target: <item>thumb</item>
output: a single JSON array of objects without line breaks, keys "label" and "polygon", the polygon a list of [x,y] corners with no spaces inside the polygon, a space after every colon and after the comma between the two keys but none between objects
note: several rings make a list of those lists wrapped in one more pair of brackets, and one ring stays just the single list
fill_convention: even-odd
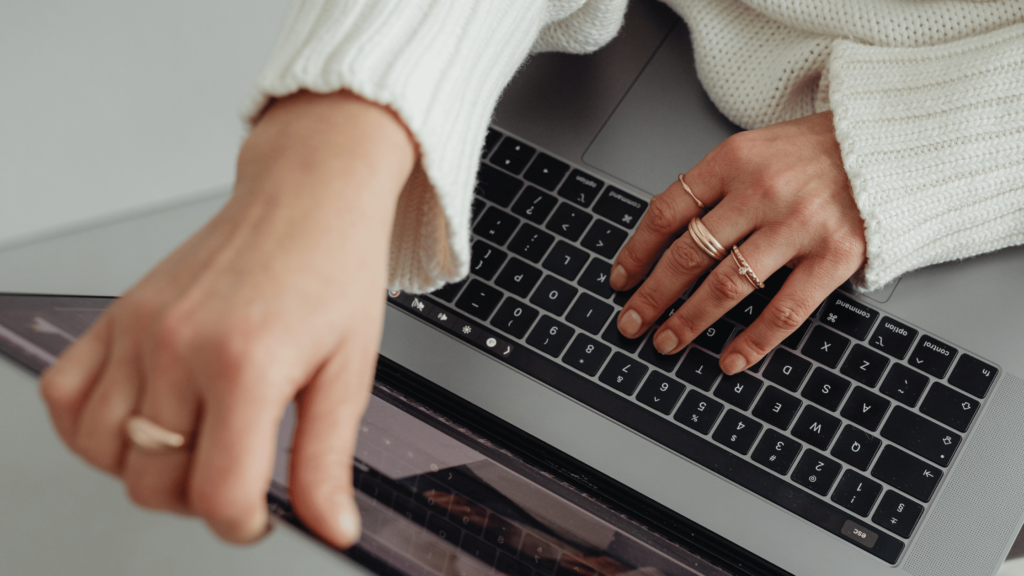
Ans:
[{"label": "thumb", "polygon": [[298,421],[292,454],[290,491],[293,504],[300,519],[316,533],[331,543],[342,548],[348,548],[358,540],[361,527],[359,513],[354,499],[352,465],[359,427],[372,387],[376,353],[359,346],[342,346],[322,368],[298,399]]}]

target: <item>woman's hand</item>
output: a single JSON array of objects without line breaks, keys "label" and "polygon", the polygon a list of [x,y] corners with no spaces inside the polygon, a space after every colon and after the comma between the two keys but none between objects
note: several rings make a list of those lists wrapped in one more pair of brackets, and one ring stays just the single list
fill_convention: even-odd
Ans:
[{"label": "woman's hand", "polygon": [[[255,540],[268,530],[266,495],[272,474],[278,426],[288,403],[298,395],[299,419],[292,456],[291,495],[301,519],[335,545],[350,546],[359,535],[359,519],[352,492],[351,467],[358,426],[371,390],[383,320],[389,242],[397,198],[415,162],[415,145],[398,119],[385,109],[345,93],[321,97],[306,93],[284,99],[270,108],[242,147],[234,194],[224,210],[127,293],[42,377],[42,391],[60,435],[72,449],[96,466],[122,478],[132,499],[142,506],[201,516],[222,538],[239,543]],[[134,413],[193,439],[189,450],[158,453],[141,450],[125,440],[125,422]]]},{"label": "woman's hand", "polygon": [[618,327],[627,338],[642,335],[692,282],[713,267],[707,279],[653,335],[655,348],[664,355],[677,353],[755,289],[752,283],[739,272],[739,267],[729,255],[718,263],[703,251],[685,230],[691,218],[698,215],[726,252],[737,243],[752,271],[763,281],[787,263],[795,268],[783,286],[752,325],[737,336],[722,353],[720,364],[725,374],[734,374],[752,365],[797,329],[829,294],[858,270],[865,260],[864,224],[854,200],[834,133],[830,111],[738,134],[711,152],[683,178],[695,196],[709,209],[705,214],[678,182],[653,199],[635,234],[618,255],[609,280],[615,290],[628,290],[643,280],[656,261],[657,265],[625,306],[618,319]]}]

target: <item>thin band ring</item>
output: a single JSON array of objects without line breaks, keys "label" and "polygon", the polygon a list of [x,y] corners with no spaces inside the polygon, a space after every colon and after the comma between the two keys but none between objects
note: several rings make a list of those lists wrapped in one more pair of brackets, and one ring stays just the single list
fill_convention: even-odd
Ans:
[{"label": "thin band ring", "polygon": [[745,259],[740,252],[737,245],[734,245],[731,250],[731,254],[733,259],[739,268],[738,270],[739,274],[743,276],[753,285],[755,289],[760,289],[764,288],[764,285],[753,271]]},{"label": "thin band ring", "polygon": [[705,211],[707,210],[705,206],[695,195],[690,188],[683,179],[684,174],[679,174],[678,179],[683,188],[693,200],[700,209]]},{"label": "thin band ring", "polygon": [[188,439],[183,435],[169,430],[142,416],[136,415],[129,418],[125,426],[125,432],[127,437],[135,446],[144,451],[153,452],[185,451],[188,447]]},{"label": "thin band ring", "polygon": [[688,227],[691,236],[699,247],[712,258],[718,261],[723,260],[726,254],[725,250],[709,231],[700,218],[695,216],[690,221]]}]

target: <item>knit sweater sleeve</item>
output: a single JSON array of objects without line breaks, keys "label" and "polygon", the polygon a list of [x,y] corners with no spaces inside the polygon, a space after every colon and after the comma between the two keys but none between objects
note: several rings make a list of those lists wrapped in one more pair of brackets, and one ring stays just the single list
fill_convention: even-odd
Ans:
[{"label": "knit sweater sleeve", "polygon": [[1024,242],[1024,23],[946,44],[919,48],[872,47],[846,40],[835,41],[828,69],[828,91],[837,136],[858,207],[865,221],[868,259],[862,283],[868,288],[880,287],[901,274],[920,267],[969,257]]},{"label": "knit sweater sleeve", "polygon": [[271,100],[303,90],[324,94],[346,89],[394,110],[417,140],[421,158],[401,195],[392,234],[389,279],[390,287],[425,292],[468,274],[470,210],[476,171],[488,124],[501,92],[532,49],[583,52],[596,49],[615,36],[622,22],[626,0],[426,0],[414,2],[399,0],[295,0],[270,60],[258,81],[258,94],[250,109],[254,118]]}]

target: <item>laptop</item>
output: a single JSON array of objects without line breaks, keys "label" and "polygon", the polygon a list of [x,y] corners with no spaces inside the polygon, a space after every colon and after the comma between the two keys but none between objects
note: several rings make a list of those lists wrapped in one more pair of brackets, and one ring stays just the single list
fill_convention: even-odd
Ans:
[{"label": "laptop", "polygon": [[[717,353],[759,313],[785,276],[778,274],[677,356],[659,356],[646,337],[631,342],[618,336],[613,319],[628,297],[607,288],[607,270],[654,195],[737,129],[717,113],[698,85],[685,26],[667,8],[651,2],[633,2],[621,35],[594,56],[544,55],[533,58],[503,95],[481,162],[473,222],[472,274],[468,280],[427,295],[390,293],[376,389],[361,436],[356,467],[367,535],[352,556],[379,572],[417,574],[491,573],[518,574],[657,572],[668,574],[994,575],[1024,522],[1024,424],[1019,416],[1024,394],[1024,313],[1018,290],[1024,278],[1024,249],[1018,248],[914,272],[868,296],[841,287],[822,304],[810,321],[760,363],[733,378],[717,373]],[[219,207],[224,199],[212,198],[0,253],[0,291],[109,295],[119,293]],[[44,297],[6,296],[0,314],[7,352],[32,368],[76,333],[86,319],[65,317],[102,304],[93,298],[58,305]],[[282,427],[278,473],[269,497],[274,513],[297,524],[288,507],[285,477],[289,422]],[[15,309],[21,320],[2,320]]]}]

